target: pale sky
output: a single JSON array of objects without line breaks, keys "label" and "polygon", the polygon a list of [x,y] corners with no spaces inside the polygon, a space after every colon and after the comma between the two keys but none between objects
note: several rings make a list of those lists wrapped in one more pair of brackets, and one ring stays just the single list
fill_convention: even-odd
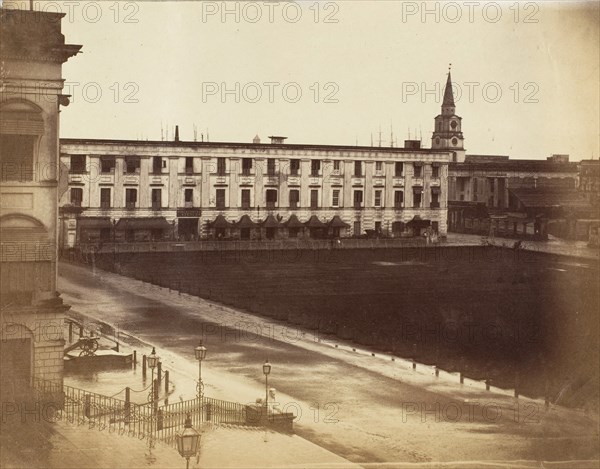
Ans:
[{"label": "pale sky", "polygon": [[[194,140],[193,125],[198,127],[197,139],[208,130],[211,141],[251,141],[257,133],[265,143],[269,135],[286,135],[289,143],[353,144],[378,145],[380,125],[384,147],[390,145],[390,125],[398,142],[421,132],[425,147],[430,147],[434,118],[438,114],[449,61],[452,65],[452,78],[462,94],[457,100],[457,114],[462,117],[467,154],[507,154],[514,158],[544,159],[552,153],[570,154],[572,160],[599,156],[599,73],[600,49],[598,3],[550,2],[461,2],[329,1],[304,0],[290,6],[284,2],[86,2],[36,2],[36,9],[64,10],[63,31],[69,43],[83,44],[83,53],[69,60],[63,71],[73,97],[72,104],[61,113],[61,137],[161,140],[161,127],[180,125],[181,140]],[[232,13],[221,16],[226,6]],[[96,90],[103,92],[96,103]],[[303,95],[295,102],[298,89]],[[224,88],[233,91],[222,96]]]}]

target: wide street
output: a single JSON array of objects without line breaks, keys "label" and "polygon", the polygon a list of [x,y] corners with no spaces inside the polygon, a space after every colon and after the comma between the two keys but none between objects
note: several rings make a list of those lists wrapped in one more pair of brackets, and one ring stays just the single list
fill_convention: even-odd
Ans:
[{"label": "wide street", "polygon": [[461,386],[458,376],[441,373],[437,379],[431,368],[419,365],[414,372],[409,362],[361,349],[352,350],[353,345],[312,331],[303,331],[294,326],[240,312],[194,297],[180,294],[107,272],[61,262],[59,269],[59,290],[74,312],[112,325],[141,353],[149,353],[151,345],[156,346],[165,368],[189,377],[189,386],[177,390],[183,400],[193,397],[198,365],[192,351],[202,336],[209,352],[202,368],[206,396],[242,402],[252,402],[266,393],[261,364],[268,358],[273,367],[268,386],[276,388],[278,407],[298,415],[295,425],[298,434],[353,462],[361,463],[450,461],[585,460],[598,458],[598,424],[580,411],[553,407],[546,411],[543,401],[512,397],[510,390],[485,391],[484,384],[467,380]]}]

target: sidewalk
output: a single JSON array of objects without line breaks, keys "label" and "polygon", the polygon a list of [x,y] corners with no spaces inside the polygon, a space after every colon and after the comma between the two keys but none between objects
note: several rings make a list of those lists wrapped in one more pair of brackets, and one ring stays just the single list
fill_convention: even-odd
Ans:
[{"label": "sidewalk", "polygon": [[[589,259],[600,259],[600,248],[589,247],[586,241],[569,241],[551,237],[548,241],[523,241],[521,245],[522,249],[552,254],[579,257]],[[512,248],[517,239],[496,237],[492,239],[488,237],[474,234],[448,233],[446,241],[438,246],[482,246],[482,240],[486,240],[496,246]]]},{"label": "sidewalk", "polygon": [[[2,452],[0,466],[5,469],[146,469],[150,467],[158,469],[185,468],[185,461],[176,450],[158,442],[152,451],[154,462],[148,459],[148,441],[104,430],[90,429],[87,424],[79,426],[75,423],[61,421],[50,423],[42,421],[2,430]],[[356,468],[357,466],[297,436],[289,436],[258,428],[250,429],[218,427],[205,429],[202,434],[200,457],[190,459],[190,468],[257,468],[316,467]]]},{"label": "sidewalk", "polygon": [[[1,450],[0,467],[8,469],[111,469],[150,468],[165,469],[185,467],[185,461],[175,449],[159,441],[155,442],[151,459],[148,455],[148,440],[93,427],[86,422],[46,421],[43,415],[21,412],[20,417],[26,421],[22,424],[5,424],[1,432]],[[198,458],[190,459],[190,468],[254,468],[319,467],[354,468],[358,466],[296,435],[286,435],[262,428],[227,425],[207,425],[200,430],[202,434],[200,454]],[[141,403],[145,401],[150,380],[150,373],[144,382],[141,376],[141,362],[136,368],[106,371],[87,370],[83,373],[66,375],[64,381],[66,385],[105,395],[123,398],[122,391],[125,386],[132,387],[132,401]],[[172,370],[168,396],[162,383],[160,397],[161,403],[167,396],[175,403],[180,397],[193,398],[195,394],[195,378]],[[131,348],[123,343],[122,350],[131,353]],[[109,343],[101,340],[101,348]]]}]

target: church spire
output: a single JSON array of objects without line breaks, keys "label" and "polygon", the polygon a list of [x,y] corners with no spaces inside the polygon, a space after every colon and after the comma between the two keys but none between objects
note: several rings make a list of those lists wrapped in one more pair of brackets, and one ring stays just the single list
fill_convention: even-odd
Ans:
[{"label": "church spire", "polygon": [[453,94],[452,88],[451,71],[451,65],[450,63],[444,94],[442,107],[455,107],[454,99]]},{"label": "church spire", "polygon": [[441,108],[441,114],[435,117],[435,125],[432,137],[432,148],[435,150],[447,150],[452,152],[452,161],[459,162],[463,162],[465,159],[464,138],[461,130],[462,120],[456,113],[455,104],[452,87],[451,71],[449,67],[444,93],[443,102]]}]

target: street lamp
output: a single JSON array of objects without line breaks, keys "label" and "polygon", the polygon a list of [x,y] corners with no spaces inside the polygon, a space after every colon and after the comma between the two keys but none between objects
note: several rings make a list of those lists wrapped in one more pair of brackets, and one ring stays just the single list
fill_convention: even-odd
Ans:
[{"label": "street lamp", "polygon": [[207,348],[204,346],[202,341],[200,341],[198,346],[194,348],[195,352],[195,357],[199,363],[199,376],[197,390],[197,394],[199,398],[203,398],[203,392],[204,386],[202,381],[201,372],[201,363],[206,358]]},{"label": "street lamp", "polygon": [[153,347],[152,352],[147,358],[147,365],[151,370],[152,374],[151,387],[151,391],[148,399],[151,404],[150,436],[149,441],[149,459],[153,459],[152,455],[153,439],[153,427],[155,404],[155,391],[154,370],[157,366],[159,361],[159,356],[156,355],[155,347]]},{"label": "street lamp", "polygon": [[188,413],[186,418],[184,431],[176,434],[176,441],[179,454],[186,459],[186,469],[189,469],[189,459],[197,454],[200,440],[200,434],[192,426],[191,419]]},{"label": "street lamp", "polygon": [[268,358],[267,360],[263,365],[263,373],[265,376],[265,392],[266,390],[265,397],[265,405],[267,409],[267,414],[268,412],[268,375],[270,374],[271,370],[271,365],[268,361]]}]

